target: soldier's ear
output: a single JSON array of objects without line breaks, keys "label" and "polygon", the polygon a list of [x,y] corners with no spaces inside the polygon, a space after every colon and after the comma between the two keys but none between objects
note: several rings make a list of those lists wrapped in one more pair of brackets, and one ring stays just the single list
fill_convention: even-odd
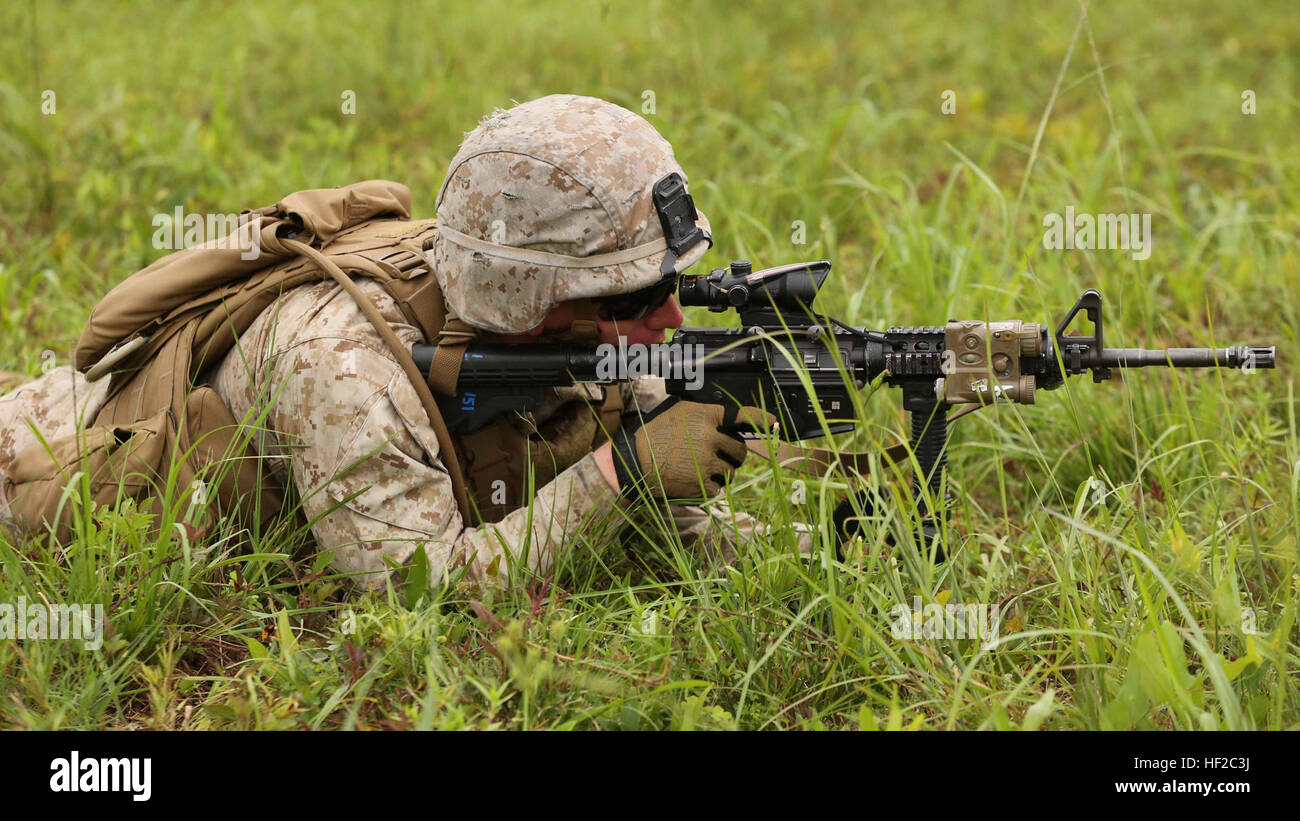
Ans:
[{"label": "soldier's ear", "polygon": [[564,321],[562,316],[557,316],[557,312],[562,312],[562,307],[553,308],[543,319],[538,325],[518,335],[528,337],[536,337],[552,330],[556,330],[565,326]]},{"label": "soldier's ear", "polygon": [[526,333],[531,336],[535,336],[547,331],[556,331],[565,329],[571,326],[576,316],[574,307],[571,302],[564,302],[554,307],[537,327]]}]

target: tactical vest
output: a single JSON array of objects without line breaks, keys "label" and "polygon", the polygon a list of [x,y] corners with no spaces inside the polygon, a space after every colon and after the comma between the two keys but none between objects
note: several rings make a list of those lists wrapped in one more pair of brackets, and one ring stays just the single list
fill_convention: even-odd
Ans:
[{"label": "tactical vest", "polygon": [[424,381],[396,335],[350,278],[363,275],[381,284],[409,322],[431,343],[439,341],[448,325],[456,330],[451,350],[462,348],[473,332],[448,314],[425,253],[435,233],[434,220],[409,220],[410,193],[403,185],[382,181],[369,181],[342,188],[297,192],[274,205],[245,214],[257,217],[260,254],[247,261],[241,248],[195,247],[166,256],[114,288],[96,307],[76,349],[75,365],[93,378],[111,373],[106,401],[85,432],[18,453],[3,480],[11,511],[22,531],[51,527],[60,541],[68,539],[71,509],[64,490],[78,471],[85,473],[93,502],[108,505],[125,496],[151,500],[151,512],[162,513],[158,500],[169,483],[185,489],[201,479],[218,514],[235,514],[246,527],[264,526],[284,508],[284,493],[257,456],[250,437],[201,375],[222,360],[242,332],[280,297],[297,286],[333,277],[358,303],[415,386],[436,433],[462,516],[467,524],[497,521],[529,500],[536,489],[589,452],[616,428],[621,404],[616,386],[596,408],[572,402],[538,428],[529,419],[500,417],[470,435],[447,430],[432,398],[433,389],[448,392],[447,379]]}]

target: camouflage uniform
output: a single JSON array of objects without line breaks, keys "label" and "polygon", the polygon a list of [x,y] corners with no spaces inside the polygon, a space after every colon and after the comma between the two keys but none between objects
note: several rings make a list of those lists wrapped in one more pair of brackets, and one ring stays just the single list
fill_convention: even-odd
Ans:
[{"label": "camouflage uniform", "polygon": [[[535,573],[546,574],[556,556],[584,527],[623,507],[588,453],[536,492],[531,511],[525,505],[491,526],[466,527],[457,508],[435,435],[408,379],[355,303],[335,283],[327,282],[296,288],[258,318],[210,378],[215,389],[238,419],[256,420],[265,412],[256,446],[284,483],[296,486],[320,549],[333,552],[332,569],[355,574],[364,586],[383,585],[386,556],[403,565],[422,544],[435,579],[459,562],[467,562],[472,576],[481,576],[503,553]],[[88,384],[81,374],[62,366],[0,398],[0,475],[18,451],[38,441],[26,421],[30,420],[47,442],[74,432],[76,419],[93,417],[108,383]],[[712,560],[730,561],[738,544],[761,526],[745,514],[732,514],[722,502],[702,506],[672,505],[667,517],[684,541]],[[361,285],[405,343],[421,340],[379,285],[363,280]],[[555,389],[533,416],[539,426],[571,400],[592,396],[592,386]],[[644,379],[628,384],[627,399],[651,407],[664,397],[662,380]]]},{"label": "camouflage uniform", "polygon": [[[15,455],[26,448],[72,435],[85,420],[93,419],[102,405],[108,385],[107,381],[92,385],[69,365],[52,369],[35,380],[19,386],[0,397],[0,477],[4,474]],[[7,519],[8,510],[2,482],[0,482],[0,518]]]},{"label": "camouflage uniform", "polygon": [[[295,486],[320,548],[332,553],[332,567],[368,586],[383,585],[388,559],[404,565],[422,546],[435,580],[461,563],[478,579],[509,562],[538,574],[546,574],[558,553],[591,525],[625,507],[598,469],[587,442],[532,499],[497,522],[471,528],[462,520],[434,431],[410,381],[355,302],[334,281],[298,286],[261,314],[207,379],[238,420],[262,420],[255,445],[284,482]],[[554,96],[491,115],[467,137],[439,194],[439,235],[429,255],[450,311],[470,325],[494,333],[520,333],[537,326],[553,307],[567,300],[629,292],[659,281],[667,246],[649,191],[655,180],[679,170],[670,147],[642,117],[591,97]],[[103,391],[64,367],[0,399],[0,475],[21,447],[35,441],[24,420],[29,418],[48,440],[71,433],[80,406],[101,401]],[[698,544],[715,558],[730,560],[737,542],[763,527],[715,502],[708,507],[671,506],[667,517],[686,543]],[[520,436],[599,396],[598,385],[555,389],[529,418],[519,418]],[[379,284],[358,280],[405,345],[423,341]],[[623,384],[625,407],[651,408],[665,397],[662,380]],[[708,248],[693,247],[675,259],[678,272],[696,261]]]}]

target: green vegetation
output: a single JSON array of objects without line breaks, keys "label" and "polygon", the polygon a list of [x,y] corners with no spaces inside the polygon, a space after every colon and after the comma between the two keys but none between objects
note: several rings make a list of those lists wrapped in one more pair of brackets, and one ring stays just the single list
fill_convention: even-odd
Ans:
[{"label": "green vegetation", "polygon": [[[742,14],[727,3],[666,4],[449,2],[445,3],[264,3],[134,5],[5,3],[0,12],[0,368],[30,377],[50,349],[63,364],[97,296],[162,253],[149,244],[156,212],[227,212],[269,203],[294,190],[378,177],[407,182],[424,217],[462,134],[493,108],[555,92],[591,93],[640,111],[653,92],[653,122],[673,144],[718,240],[703,269],[745,256],[759,265],[828,257],[836,266],[822,306],[856,325],[935,324],[951,316],[1056,321],[1086,286],[1106,295],[1109,344],[1154,347],[1256,342],[1282,345],[1277,372],[1140,372],[1099,386],[1082,377],[1030,406],[989,409],[956,424],[950,456],[956,505],[947,563],[935,564],[906,540],[889,548],[884,518],[838,562],[831,551],[800,559],[788,534],[764,539],[719,571],[649,527],[618,539],[594,535],[563,558],[553,582],[498,593],[412,586],[348,596],[288,522],[241,551],[227,530],[181,533],[187,497],[177,490],[160,536],[130,505],[84,513],[72,545],[0,542],[0,600],[103,603],[112,631],[98,652],[71,642],[0,641],[0,726],[60,728],[1293,728],[1299,725],[1300,455],[1292,365],[1300,300],[1299,20],[1290,3],[1095,3],[1081,26],[1079,4],[891,4],[868,13],[849,3],[778,3]],[[1122,251],[1045,251],[1042,218],[1068,206],[1080,213],[1152,213],[1154,252],[1143,262]],[[794,477],[754,458],[729,492],[736,506],[773,523],[826,520],[844,483],[808,482],[802,504],[791,500]],[[1000,642],[895,639],[889,610],[914,598],[1001,606]],[[856,449],[899,442],[906,427],[895,394],[864,400],[861,430],[839,444]],[[940,113],[943,90],[955,91],[956,115]],[[355,91],[356,115],[339,111],[346,90]],[[1244,90],[1255,92],[1257,114],[1242,113]],[[55,114],[41,114],[44,90],[55,92]]]}]

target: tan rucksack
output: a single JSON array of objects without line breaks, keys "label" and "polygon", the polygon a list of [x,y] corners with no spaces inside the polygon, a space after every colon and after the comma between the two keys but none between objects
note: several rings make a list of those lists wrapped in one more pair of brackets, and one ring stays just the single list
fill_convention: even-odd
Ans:
[{"label": "tan rucksack", "polygon": [[424,253],[435,232],[434,220],[410,221],[410,191],[401,184],[373,179],[340,188],[299,191],[266,208],[245,212],[247,237],[255,236],[260,253],[248,260],[247,243],[213,242],[167,255],[118,284],[96,305],[75,349],[74,364],[90,378],[110,377],[106,401],[87,431],[18,453],[3,479],[12,514],[24,531],[51,526],[60,542],[68,538],[71,506],[66,503],[69,482],[79,470],[88,475],[91,499],[102,505],[123,497],[154,498],[153,513],[168,481],[185,488],[201,477],[218,512],[238,513],[247,525],[264,524],[283,507],[283,491],[263,469],[247,433],[212,389],[197,383],[199,376],[223,359],[241,333],[279,297],[298,285],[333,277],[357,301],[415,387],[435,431],[462,515],[471,511],[459,458],[429,387],[406,348],[349,276],[366,276],[380,283],[396,302],[407,320],[433,342],[443,330],[445,313],[442,296]]}]

